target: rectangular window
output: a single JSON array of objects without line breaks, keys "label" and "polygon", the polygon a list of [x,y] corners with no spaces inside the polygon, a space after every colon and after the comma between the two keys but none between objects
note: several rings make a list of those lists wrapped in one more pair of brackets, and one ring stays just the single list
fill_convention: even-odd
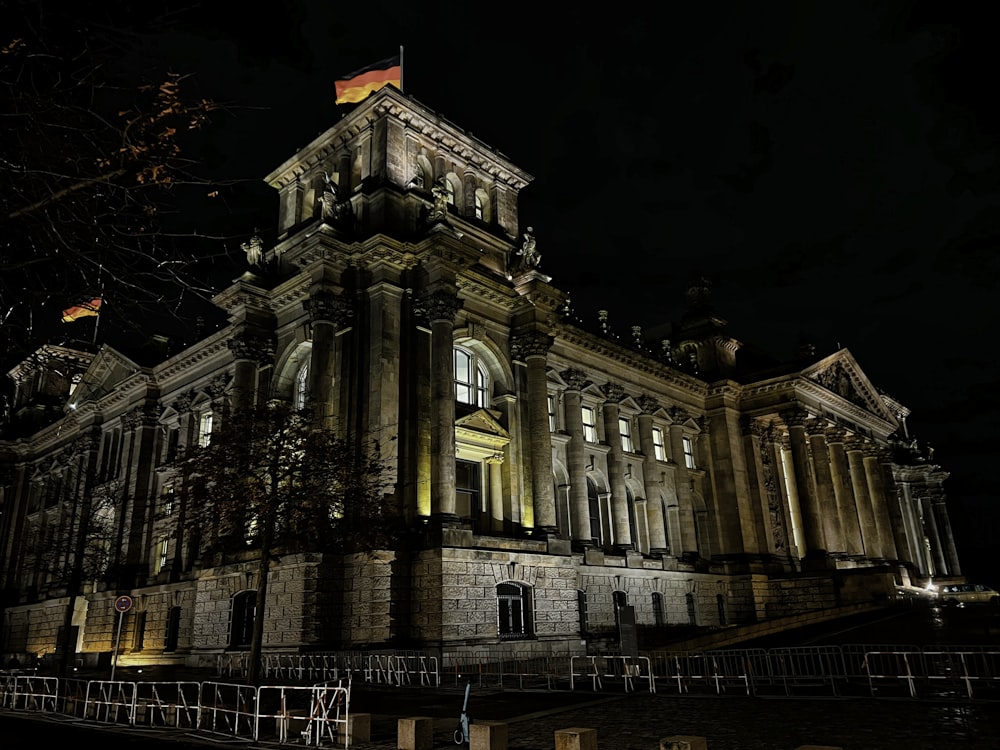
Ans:
[{"label": "rectangular window", "polygon": [[634,449],[631,430],[631,420],[627,417],[619,417],[619,430],[621,438],[622,451],[629,453],[633,453]]},{"label": "rectangular window", "polygon": [[652,439],[655,459],[659,461],[666,461],[666,457],[664,439],[664,434],[662,429],[658,427],[652,427]]},{"label": "rectangular window", "polygon": [[202,414],[199,421],[198,445],[201,447],[206,447],[210,444],[213,424],[213,415],[210,411]]},{"label": "rectangular window", "polygon": [[550,432],[556,432],[556,396],[550,393],[547,398],[549,425]]},{"label": "rectangular window", "polygon": [[587,406],[582,406],[583,435],[585,442],[593,443],[597,443],[596,414],[594,408]]},{"label": "rectangular window", "polygon": [[162,571],[166,567],[168,560],[169,537],[163,536],[159,539],[157,546],[158,571]]},{"label": "rectangular window", "polygon": [[691,437],[682,437],[685,465],[688,469],[694,469],[695,465],[693,443]]},{"label": "rectangular window", "polygon": [[165,484],[163,488],[160,507],[160,511],[163,516],[169,516],[173,514],[175,495],[175,486],[172,481]]}]

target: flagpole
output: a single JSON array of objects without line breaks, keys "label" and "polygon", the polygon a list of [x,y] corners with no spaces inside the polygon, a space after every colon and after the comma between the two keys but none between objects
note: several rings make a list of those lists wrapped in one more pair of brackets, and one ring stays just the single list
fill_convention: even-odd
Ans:
[{"label": "flagpole", "polygon": [[405,93],[404,84],[404,48],[401,44],[399,48],[400,52],[400,89],[401,93]]}]

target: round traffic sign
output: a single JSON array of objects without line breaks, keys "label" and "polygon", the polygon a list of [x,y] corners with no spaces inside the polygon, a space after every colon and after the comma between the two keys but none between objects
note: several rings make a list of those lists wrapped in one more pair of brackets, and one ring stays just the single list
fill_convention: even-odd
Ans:
[{"label": "round traffic sign", "polygon": [[133,599],[127,595],[121,595],[115,601],[114,606],[117,611],[121,613],[125,613],[129,611],[133,605]]}]

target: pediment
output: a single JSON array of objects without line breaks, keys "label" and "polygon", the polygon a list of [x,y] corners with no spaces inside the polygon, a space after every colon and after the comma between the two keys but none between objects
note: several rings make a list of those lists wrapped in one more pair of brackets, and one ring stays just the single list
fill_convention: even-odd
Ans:
[{"label": "pediment", "polygon": [[82,379],[69,400],[69,404],[76,407],[89,401],[96,401],[114,391],[121,383],[141,370],[140,366],[113,348],[105,345],[99,351],[84,374]]},{"label": "pediment", "polygon": [[843,399],[887,421],[896,422],[896,418],[887,406],[884,399],[862,370],[848,350],[842,349],[803,370],[802,375]]},{"label": "pediment", "polygon": [[472,432],[502,440],[506,442],[510,440],[510,435],[498,421],[499,414],[486,409],[480,409],[467,415],[458,418],[455,423],[456,430]]}]

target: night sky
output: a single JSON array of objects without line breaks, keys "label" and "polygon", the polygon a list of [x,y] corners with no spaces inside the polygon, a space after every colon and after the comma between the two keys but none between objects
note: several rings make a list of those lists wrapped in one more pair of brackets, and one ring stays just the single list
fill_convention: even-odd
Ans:
[{"label": "night sky", "polygon": [[[962,564],[970,578],[1000,587],[997,457],[997,278],[1000,271],[1000,116],[994,82],[1000,58],[986,4],[883,2],[771,2],[574,5],[555,12],[540,4],[365,3],[289,0],[190,15],[148,49],[194,77],[204,95],[230,104],[230,114],[216,118],[201,154],[218,176],[258,180],[337,121],[347,108],[334,105],[334,79],[404,48],[404,92],[484,140],[535,178],[521,196],[522,227],[534,226],[543,271],[571,295],[577,315],[590,320],[603,308],[624,339],[633,324],[647,328],[680,317],[686,284],[697,273],[711,279],[714,305],[735,338],[787,358],[802,338],[823,354],[847,346],[875,385],[911,407],[910,430],[952,474],[947,486]],[[264,211],[271,226],[245,226],[246,234],[272,231],[277,212]],[[229,242],[235,272],[243,270],[239,240]]]}]

